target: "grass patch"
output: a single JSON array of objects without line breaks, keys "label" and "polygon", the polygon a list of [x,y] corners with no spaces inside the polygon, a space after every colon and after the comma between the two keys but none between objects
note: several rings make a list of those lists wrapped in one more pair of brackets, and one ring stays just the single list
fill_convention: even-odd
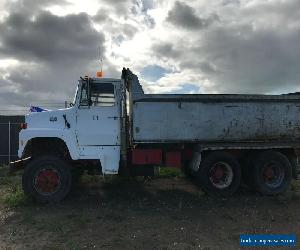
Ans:
[{"label": "grass patch", "polygon": [[78,217],[77,215],[77,218],[73,221],[75,222],[79,225],[81,226],[85,226],[87,224],[91,222],[91,220],[86,214],[82,213],[81,215],[80,213]]},{"label": "grass patch", "polygon": [[74,242],[76,241],[69,240],[67,243],[67,248],[70,250],[75,250],[79,249],[77,243]]},{"label": "grass patch", "polygon": [[44,231],[52,233],[66,236],[71,232],[81,230],[85,228],[92,220],[90,218],[86,213],[82,212],[81,212],[74,214],[65,214],[61,211],[60,210],[56,210],[52,212],[54,213],[44,214],[41,218],[37,219],[33,218],[33,220],[29,219],[29,224],[33,225],[34,223],[36,228],[40,231]]},{"label": "grass patch", "polygon": [[17,207],[27,205],[32,201],[30,198],[25,195],[22,189],[21,184],[21,177],[20,173],[13,176],[9,176],[9,167],[4,165],[0,165],[0,188],[1,186],[0,193],[0,202],[5,205],[9,207]]},{"label": "grass patch", "polygon": [[166,167],[162,167],[160,168],[159,169],[158,176],[161,177],[182,177],[184,176],[181,170],[177,168]]},{"label": "grass patch", "polygon": [[10,207],[16,207],[30,205],[28,204],[32,203],[32,199],[25,195],[20,185],[14,185],[7,189],[7,190],[3,195],[1,198],[1,201],[6,205]]},{"label": "grass patch", "polygon": [[21,219],[22,224],[32,225],[36,225],[37,223],[36,218],[35,220],[35,215],[34,211],[30,210],[25,210],[24,212],[23,210],[22,217],[22,221]]},{"label": "grass patch", "polygon": [[300,193],[300,179],[292,181],[292,187],[291,185],[292,189],[292,190],[297,191],[299,191]]},{"label": "grass patch", "polygon": [[35,221],[35,227],[38,231],[42,231],[52,233],[61,235],[65,235],[69,232],[71,227],[69,222],[66,220],[60,219],[60,221],[58,217],[59,216],[51,218],[53,217],[51,216],[52,217],[40,219]]},{"label": "grass patch", "polygon": [[82,212],[82,213],[77,214],[71,213],[73,214],[69,214],[66,216],[67,220],[69,220],[73,222],[75,224],[80,225],[78,226],[83,226],[91,222],[92,221],[86,214]]},{"label": "grass patch", "polygon": [[100,181],[103,177],[99,175],[91,175],[85,174],[81,176],[81,182],[84,183],[96,183]]},{"label": "grass patch", "polygon": [[13,186],[15,182],[15,178],[14,178],[7,176],[3,176],[5,177],[0,177],[0,186],[4,186],[5,189],[5,185],[7,187]]},{"label": "grass patch", "polygon": [[8,175],[9,169],[7,165],[0,165],[0,177],[3,177]]},{"label": "grass patch", "polygon": [[47,222],[49,223],[45,222],[48,224],[44,227],[48,230],[47,231],[55,233],[65,233],[66,229],[67,225],[66,227],[64,224],[56,222]]}]

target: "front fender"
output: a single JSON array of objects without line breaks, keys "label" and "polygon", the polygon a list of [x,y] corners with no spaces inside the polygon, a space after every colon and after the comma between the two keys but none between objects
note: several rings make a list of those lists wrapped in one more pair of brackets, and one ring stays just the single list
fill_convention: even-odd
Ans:
[{"label": "front fender", "polygon": [[21,160],[22,159],[26,146],[29,142],[31,140],[35,138],[58,138],[64,141],[68,149],[70,155],[73,160],[75,160],[79,159],[79,150],[77,145],[77,141],[74,134],[75,133],[68,129],[59,130],[61,129],[23,129],[19,134],[19,143],[18,156]]}]

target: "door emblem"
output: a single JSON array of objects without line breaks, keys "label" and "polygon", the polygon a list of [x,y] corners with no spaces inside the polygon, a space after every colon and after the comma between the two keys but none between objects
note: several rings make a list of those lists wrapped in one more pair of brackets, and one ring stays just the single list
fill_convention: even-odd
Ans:
[{"label": "door emblem", "polygon": [[57,121],[57,117],[53,117],[53,116],[48,119],[52,122],[56,122]]}]

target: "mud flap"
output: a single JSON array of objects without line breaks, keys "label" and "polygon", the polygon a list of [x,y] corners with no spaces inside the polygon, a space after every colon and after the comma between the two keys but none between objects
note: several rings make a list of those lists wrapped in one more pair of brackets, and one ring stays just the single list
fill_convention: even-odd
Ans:
[{"label": "mud flap", "polygon": [[194,172],[197,172],[199,170],[200,164],[202,160],[202,153],[201,155],[202,151],[201,146],[197,145],[194,151],[193,156],[188,167]]},{"label": "mud flap", "polygon": [[101,153],[99,157],[102,168],[102,173],[105,174],[118,174],[119,167],[120,153],[120,147],[118,146],[114,147],[103,147],[101,151]]}]

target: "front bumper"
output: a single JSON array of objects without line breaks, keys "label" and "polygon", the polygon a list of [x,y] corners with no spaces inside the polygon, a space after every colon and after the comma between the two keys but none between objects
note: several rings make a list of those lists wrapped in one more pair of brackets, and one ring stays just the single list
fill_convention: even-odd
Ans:
[{"label": "front bumper", "polygon": [[10,162],[9,167],[9,174],[12,175],[12,174],[25,168],[26,164],[30,161],[31,157],[27,157],[27,158],[22,159],[12,162]]}]

